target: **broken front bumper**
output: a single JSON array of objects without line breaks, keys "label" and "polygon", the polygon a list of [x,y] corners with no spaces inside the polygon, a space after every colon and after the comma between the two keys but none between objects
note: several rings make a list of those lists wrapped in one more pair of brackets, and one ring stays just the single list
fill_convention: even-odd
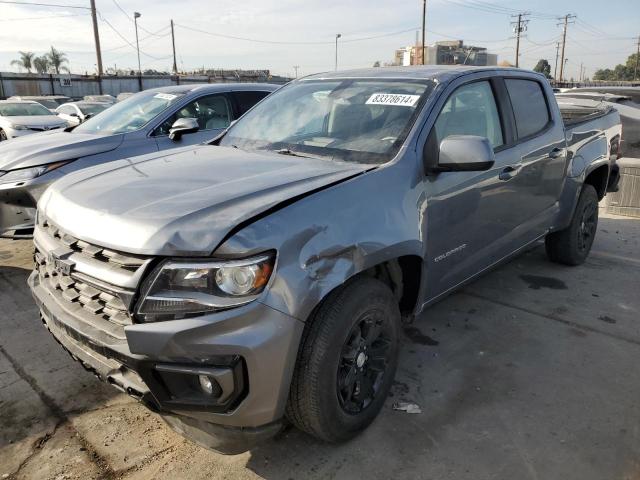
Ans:
[{"label": "broken front bumper", "polygon": [[[72,312],[41,284],[36,272],[29,277],[29,285],[40,309],[43,322],[55,338],[74,358],[104,381],[136,398],[161,415],[172,428],[205,447],[231,454],[245,451],[258,442],[275,434],[280,430],[303,325],[300,321],[257,302],[235,309],[189,319],[125,326],[123,339],[103,335],[97,325],[91,324]],[[216,398],[210,399],[198,387],[198,375],[206,375],[217,383]]]},{"label": "broken front bumper", "polygon": [[30,181],[5,184],[0,184],[0,238],[31,238],[33,232],[36,210],[37,201],[52,182],[60,176],[55,171]]}]

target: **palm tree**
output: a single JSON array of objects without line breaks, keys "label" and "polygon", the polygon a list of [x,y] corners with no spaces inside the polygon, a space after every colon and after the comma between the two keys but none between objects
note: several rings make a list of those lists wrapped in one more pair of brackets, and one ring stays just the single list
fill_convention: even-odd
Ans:
[{"label": "palm tree", "polygon": [[50,63],[48,58],[46,54],[41,56],[40,56],[33,59],[33,66],[36,71],[41,74],[48,73],[49,67],[50,67]]},{"label": "palm tree", "polygon": [[60,71],[64,71],[69,72],[69,68],[63,64],[68,63],[68,60],[65,53],[57,50],[51,45],[51,50],[47,54],[47,56],[50,66],[54,68],[56,74],[60,74]]},{"label": "palm tree", "polygon": [[26,51],[19,51],[20,55],[20,60],[13,60],[10,65],[15,65],[21,68],[25,68],[30,74],[33,67],[33,60],[35,56],[35,53]]}]

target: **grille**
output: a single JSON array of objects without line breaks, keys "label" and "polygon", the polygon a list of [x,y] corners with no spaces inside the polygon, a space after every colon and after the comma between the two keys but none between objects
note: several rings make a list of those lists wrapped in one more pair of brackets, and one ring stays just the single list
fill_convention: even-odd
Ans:
[{"label": "grille", "polygon": [[[46,220],[39,222],[34,237],[36,247],[34,259],[40,282],[64,310],[111,337],[121,340],[125,338],[123,326],[134,323],[130,312],[135,287],[150,259],[139,256],[128,255],[91,244],[73,237]],[[56,261],[52,258],[61,254],[75,265],[69,272],[56,267]],[[116,279],[120,284],[109,283],[106,279]]]},{"label": "grille", "polygon": [[95,259],[129,271],[136,271],[145,263],[146,259],[142,257],[122,254],[114,251],[90,244],[84,241],[75,238],[65,233],[58,227],[44,220],[42,226],[48,234],[60,243],[74,251]]}]

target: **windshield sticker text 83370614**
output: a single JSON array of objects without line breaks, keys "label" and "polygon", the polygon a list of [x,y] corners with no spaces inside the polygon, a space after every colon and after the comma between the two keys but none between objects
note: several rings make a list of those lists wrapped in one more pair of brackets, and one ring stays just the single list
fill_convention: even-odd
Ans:
[{"label": "windshield sticker text 83370614", "polygon": [[413,107],[416,104],[420,97],[419,95],[395,94],[381,93],[373,93],[366,102],[366,104],[380,105],[401,106]]}]

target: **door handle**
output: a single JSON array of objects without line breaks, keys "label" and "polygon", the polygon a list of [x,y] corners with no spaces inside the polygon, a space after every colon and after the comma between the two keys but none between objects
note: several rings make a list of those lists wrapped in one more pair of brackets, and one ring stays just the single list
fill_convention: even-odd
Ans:
[{"label": "door handle", "polygon": [[552,149],[549,154],[549,158],[554,159],[561,157],[564,151],[562,148],[555,147],[557,148]]},{"label": "door handle", "polygon": [[520,170],[520,166],[518,165],[511,165],[507,166],[499,173],[498,178],[505,181],[510,179],[516,176]]}]

